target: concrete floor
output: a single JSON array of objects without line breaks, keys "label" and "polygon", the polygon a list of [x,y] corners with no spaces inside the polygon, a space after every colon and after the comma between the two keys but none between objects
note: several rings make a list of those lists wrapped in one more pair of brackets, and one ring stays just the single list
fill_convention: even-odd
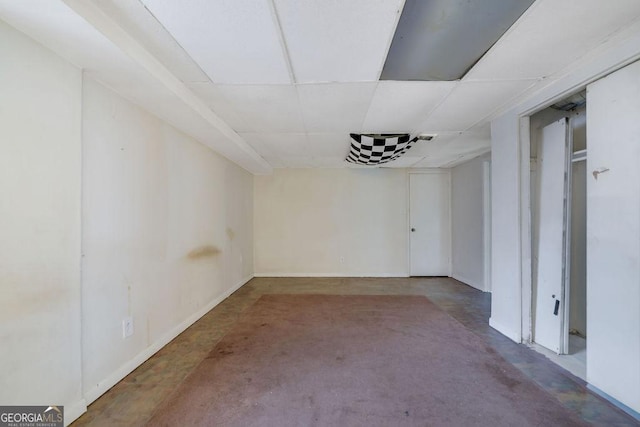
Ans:
[{"label": "concrete floor", "polygon": [[559,355],[535,343],[531,343],[530,347],[536,351],[544,355],[553,362],[570,372],[577,377],[586,380],[586,339],[575,335],[570,335],[569,340],[569,354],[563,355]]},{"label": "concrete floor", "polygon": [[596,425],[613,426],[640,425],[631,417],[587,389],[585,382],[524,345],[516,344],[488,326],[490,296],[452,279],[444,278],[257,278],[252,280],[207,314],[88,407],[88,411],[72,425],[77,426],[130,426],[143,425],[160,405],[206,356],[212,348],[232,327],[245,310],[263,294],[335,294],[424,295],[480,337],[506,359],[545,390],[557,398],[564,406],[574,411],[585,420]]}]

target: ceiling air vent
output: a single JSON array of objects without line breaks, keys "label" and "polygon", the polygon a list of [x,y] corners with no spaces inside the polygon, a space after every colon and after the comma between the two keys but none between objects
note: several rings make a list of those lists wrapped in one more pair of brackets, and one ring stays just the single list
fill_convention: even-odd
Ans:
[{"label": "ceiling air vent", "polygon": [[427,142],[432,140],[438,135],[436,134],[421,134],[419,135],[418,135],[417,139],[421,141],[427,141]]}]

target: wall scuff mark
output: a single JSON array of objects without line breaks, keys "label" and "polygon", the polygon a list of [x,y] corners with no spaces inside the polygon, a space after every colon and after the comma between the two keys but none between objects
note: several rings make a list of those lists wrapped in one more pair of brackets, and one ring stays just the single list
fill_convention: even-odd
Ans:
[{"label": "wall scuff mark", "polygon": [[215,246],[210,245],[206,245],[194,249],[188,253],[187,257],[192,260],[206,258],[216,256],[221,253],[221,250]]},{"label": "wall scuff mark", "polygon": [[226,233],[229,239],[229,240],[233,240],[235,237],[235,233],[233,229],[227,227],[226,229]]}]

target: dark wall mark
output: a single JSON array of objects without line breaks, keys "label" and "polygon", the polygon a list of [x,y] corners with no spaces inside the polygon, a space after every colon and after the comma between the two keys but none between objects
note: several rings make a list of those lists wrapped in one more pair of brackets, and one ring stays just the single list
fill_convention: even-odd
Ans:
[{"label": "dark wall mark", "polygon": [[192,260],[216,256],[221,253],[220,249],[214,246],[210,245],[206,245],[194,249],[188,253],[187,257]]}]

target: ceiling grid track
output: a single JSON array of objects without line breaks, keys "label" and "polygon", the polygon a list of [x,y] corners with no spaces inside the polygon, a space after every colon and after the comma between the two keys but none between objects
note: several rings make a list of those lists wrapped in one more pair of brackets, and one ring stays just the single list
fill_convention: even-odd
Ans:
[{"label": "ceiling grid track", "polygon": [[269,0],[269,8],[271,12],[272,18],[277,29],[278,38],[280,42],[289,76],[292,84],[296,84],[297,82],[295,73],[290,56],[289,50],[279,17],[276,5],[275,4],[275,0]]},{"label": "ceiling grid track", "polygon": [[373,105],[373,98],[374,98],[380,82],[379,81],[375,83],[375,87],[373,91],[372,92],[372,98],[368,105],[367,109],[364,115],[361,123],[357,132],[353,132],[355,133],[368,132],[370,131],[368,129],[364,129],[364,125],[366,124],[369,113],[370,112]]},{"label": "ceiling grid track", "polygon": [[404,7],[406,3],[405,0],[402,0],[402,3],[398,9],[393,25],[393,29],[390,33],[386,47],[385,52],[380,65],[378,68],[377,76],[377,80],[380,81],[381,76],[383,72],[386,61],[399,23]]},{"label": "ceiling grid track", "polygon": [[[426,122],[429,118],[439,107],[445,103],[445,102],[451,95],[460,85],[460,81],[457,81],[454,86],[451,87],[447,92],[445,96],[443,96],[441,100],[433,106],[419,123],[421,124]],[[413,132],[421,132],[417,129],[412,129]],[[438,132],[437,128],[434,132]]]},{"label": "ceiling grid track", "polygon": [[520,26],[522,22],[527,20],[533,13],[536,8],[542,3],[536,0],[516,21],[484,54],[482,57],[480,57],[470,70],[466,73],[465,78],[473,73],[473,71],[483,65],[494,51],[499,50],[500,46],[504,43],[504,40],[508,39],[515,30]]},{"label": "ceiling grid track", "polygon": [[186,50],[182,45],[169,31],[160,21],[150,9],[140,0],[136,0],[154,20],[176,44],[178,46],[185,52],[185,55],[189,57],[194,66],[200,70],[204,76],[207,76],[207,80],[199,82],[191,81],[188,83],[213,83],[211,76],[209,76],[199,64],[189,56]]}]

